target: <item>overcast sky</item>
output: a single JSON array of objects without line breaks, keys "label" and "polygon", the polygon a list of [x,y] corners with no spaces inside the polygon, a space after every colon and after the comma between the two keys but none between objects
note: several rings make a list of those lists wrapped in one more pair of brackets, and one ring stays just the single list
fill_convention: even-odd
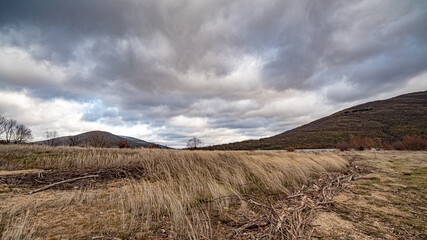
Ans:
[{"label": "overcast sky", "polygon": [[173,147],[183,147],[191,136],[199,137],[206,145],[225,143],[271,136],[353,105],[367,101],[392,97],[400,94],[427,89],[427,1],[420,0],[310,1],[265,0],[261,1],[201,0],[121,0],[67,0],[12,1],[0,0],[0,114],[26,124],[33,130],[34,140],[40,140],[45,130],[55,130],[61,135],[75,134],[91,130],[105,130],[115,134],[132,136]]}]

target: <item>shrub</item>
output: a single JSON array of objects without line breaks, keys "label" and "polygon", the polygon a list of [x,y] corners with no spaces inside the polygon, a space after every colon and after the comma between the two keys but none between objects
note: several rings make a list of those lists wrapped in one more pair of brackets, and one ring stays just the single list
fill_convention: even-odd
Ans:
[{"label": "shrub", "polygon": [[386,150],[394,150],[394,148],[392,144],[388,143],[383,143],[382,146],[383,149]]},{"label": "shrub", "polygon": [[402,141],[397,141],[392,144],[393,149],[398,150],[405,150],[405,147]]},{"label": "shrub", "polygon": [[403,140],[404,143],[408,151],[409,150],[422,150],[427,149],[427,140],[422,138],[423,137],[418,136],[414,135],[416,136],[405,136]]},{"label": "shrub", "polygon": [[294,152],[295,150],[295,148],[291,146],[289,146],[284,149],[288,152]]},{"label": "shrub", "polygon": [[411,151],[422,150],[427,149],[427,140],[419,136],[408,136],[408,135],[404,137],[402,141],[398,141],[394,143],[393,144],[393,148],[397,150],[413,150]]},{"label": "shrub", "polygon": [[377,149],[377,150],[381,148],[382,146],[382,140],[379,138],[372,138],[372,143],[374,144],[370,147]]},{"label": "shrub", "polygon": [[349,149],[349,144],[346,142],[339,142],[336,144],[336,148],[337,148],[342,151],[345,151]]},{"label": "shrub", "polygon": [[374,148],[378,149],[382,147],[381,140],[380,138],[374,138],[359,136],[351,136],[350,139],[349,146],[357,150],[361,150]]},{"label": "shrub", "polygon": [[152,149],[157,148],[161,148],[161,146],[157,144],[151,143],[150,143],[144,147],[147,148],[151,148]]},{"label": "shrub", "polygon": [[353,148],[357,150],[363,150],[368,147],[366,141],[364,141],[363,137],[359,136],[351,136],[350,138],[349,145]]},{"label": "shrub", "polygon": [[130,146],[128,140],[120,140],[118,146],[119,144],[119,148],[129,148]]}]

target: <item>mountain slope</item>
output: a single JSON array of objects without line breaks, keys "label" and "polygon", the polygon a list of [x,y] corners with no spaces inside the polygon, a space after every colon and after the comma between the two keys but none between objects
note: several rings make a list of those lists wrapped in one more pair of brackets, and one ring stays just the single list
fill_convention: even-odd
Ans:
[{"label": "mountain slope", "polygon": [[346,109],[283,133],[267,138],[256,140],[251,140],[209,147],[213,149],[228,149],[232,150],[243,149],[281,149],[288,146],[293,146],[299,148],[328,148],[335,147],[336,143],[348,140],[350,135],[354,135],[374,137],[378,137],[387,142],[391,142],[401,138],[406,135],[418,135],[427,138],[427,91],[423,91],[399,96],[390,99],[370,102]]},{"label": "mountain slope", "polygon": [[[108,132],[102,131],[91,131],[87,132],[73,136],[68,136],[60,137],[49,140],[51,144],[56,146],[63,145],[86,146],[109,147],[118,147],[121,140],[127,140],[130,147],[148,147],[163,148],[167,148],[167,147],[160,145],[152,143],[139,139],[131,137],[114,135]],[[48,141],[40,141],[34,143],[42,144]]]}]

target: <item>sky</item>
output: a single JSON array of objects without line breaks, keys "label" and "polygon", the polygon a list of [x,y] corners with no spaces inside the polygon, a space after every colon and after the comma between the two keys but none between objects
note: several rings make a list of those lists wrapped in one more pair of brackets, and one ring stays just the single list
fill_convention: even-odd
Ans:
[{"label": "sky", "polygon": [[31,128],[35,140],[41,140],[46,130],[57,131],[60,137],[92,130],[104,130],[115,134],[131,136],[172,147],[185,147],[188,140],[194,136],[202,140],[205,146],[272,136],[359,103],[392,97],[405,93],[427,90],[427,1],[419,0],[306,1],[270,0],[257,1],[253,0],[120,0],[38,0],[0,0],[0,115],[18,120]]}]

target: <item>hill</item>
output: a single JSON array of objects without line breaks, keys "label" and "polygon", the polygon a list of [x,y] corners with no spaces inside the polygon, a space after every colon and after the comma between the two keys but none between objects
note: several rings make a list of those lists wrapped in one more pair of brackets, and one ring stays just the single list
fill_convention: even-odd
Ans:
[{"label": "hill", "polygon": [[91,131],[80,134],[72,136],[67,136],[51,139],[47,141],[39,141],[34,143],[38,144],[42,144],[47,143],[50,145],[59,146],[84,146],[107,147],[118,147],[121,140],[128,140],[129,147],[139,147],[162,148],[168,148],[168,147],[149,142],[139,139],[131,137],[115,135],[111,133],[103,131]]},{"label": "hill", "polygon": [[305,125],[296,128],[274,136],[257,140],[251,140],[209,147],[210,149],[231,150],[266,149],[282,149],[288,146],[292,146],[298,148],[334,148],[337,142],[348,141],[350,135],[364,136],[381,138],[385,142],[393,142],[401,138],[406,135],[417,135],[427,138],[427,91],[423,91],[402,95],[389,99],[370,102],[342,110],[331,115],[314,121]]}]

